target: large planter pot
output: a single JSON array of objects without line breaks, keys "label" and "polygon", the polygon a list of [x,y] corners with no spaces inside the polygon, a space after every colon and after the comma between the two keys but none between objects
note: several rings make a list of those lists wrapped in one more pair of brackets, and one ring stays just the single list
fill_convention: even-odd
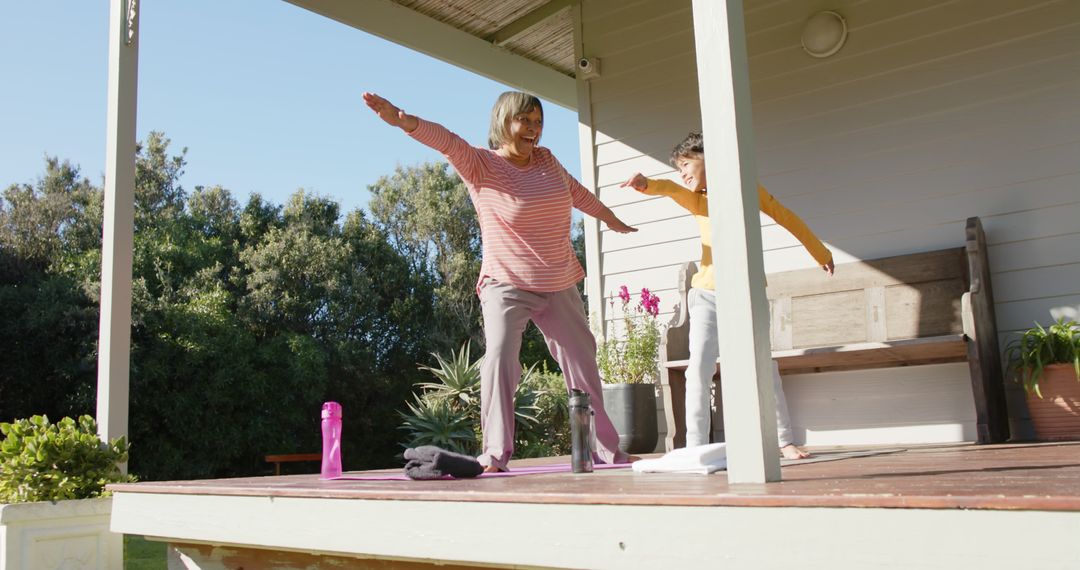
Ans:
[{"label": "large planter pot", "polygon": [[632,454],[654,452],[658,438],[655,385],[651,384],[611,384],[603,386],[604,396],[604,407],[619,435],[619,449]]},{"label": "large planter pot", "polygon": [[112,498],[10,504],[0,504],[0,570],[114,569],[123,567],[123,535],[109,532]]},{"label": "large planter pot", "polygon": [[1080,385],[1071,364],[1054,364],[1044,367],[1044,374],[1039,383],[1042,399],[1033,393],[1027,393],[1027,404],[1037,438],[1041,440],[1073,440],[1080,439]]}]

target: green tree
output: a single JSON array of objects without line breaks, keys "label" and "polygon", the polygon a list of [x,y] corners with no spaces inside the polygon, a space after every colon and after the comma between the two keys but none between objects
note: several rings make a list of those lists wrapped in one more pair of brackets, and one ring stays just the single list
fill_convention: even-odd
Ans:
[{"label": "green tree", "polygon": [[432,276],[435,283],[436,310],[434,323],[449,348],[468,338],[481,342],[479,303],[475,293],[475,283],[480,271],[481,249],[479,225],[465,185],[460,179],[449,173],[447,163],[437,162],[406,168],[398,166],[393,175],[382,177],[368,189],[373,194],[368,206],[376,223],[385,231],[392,245],[408,260],[412,271]]},{"label": "green tree", "polygon": [[94,378],[94,339],[97,329],[97,305],[83,288],[71,262],[85,249],[98,247],[100,233],[94,231],[95,220],[100,220],[101,191],[80,175],[77,167],[52,157],[46,157],[44,175],[33,184],[10,185],[0,197],[0,363],[0,422],[42,413],[57,417],[84,414],[88,402],[93,403],[90,385]]}]

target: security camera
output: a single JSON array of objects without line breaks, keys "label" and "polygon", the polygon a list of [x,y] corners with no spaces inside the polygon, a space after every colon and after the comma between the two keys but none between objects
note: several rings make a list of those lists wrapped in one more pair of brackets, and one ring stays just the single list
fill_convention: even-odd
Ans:
[{"label": "security camera", "polygon": [[579,78],[587,80],[596,78],[600,76],[600,62],[599,58],[592,58],[582,57],[577,62],[577,75]]}]

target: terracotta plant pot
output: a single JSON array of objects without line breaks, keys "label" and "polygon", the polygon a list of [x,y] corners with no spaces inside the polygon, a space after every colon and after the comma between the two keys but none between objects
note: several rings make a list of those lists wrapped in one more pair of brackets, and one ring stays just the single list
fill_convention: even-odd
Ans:
[{"label": "terracotta plant pot", "polygon": [[1047,441],[1080,439],[1080,385],[1071,364],[1053,364],[1045,367],[1044,374],[1039,383],[1042,399],[1030,391],[1027,395],[1027,403],[1032,422],[1038,439]]}]

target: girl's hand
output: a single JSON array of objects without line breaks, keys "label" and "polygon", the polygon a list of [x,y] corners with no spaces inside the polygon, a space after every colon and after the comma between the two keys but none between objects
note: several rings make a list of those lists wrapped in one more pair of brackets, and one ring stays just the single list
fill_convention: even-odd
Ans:
[{"label": "girl's hand", "polygon": [[640,173],[636,173],[629,179],[620,185],[621,188],[630,187],[640,192],[644,192],[648,186],[648,180]]},{"label": "girl's hand", "polygon": [[833,260],[830,260],[826,265],[822,265],[822,269],[826,272],[828,276],[832,276],[834,273],[834,268],[835,266]]},{"label": "girl's hand", "polygon": [[395,106],[387,100],[373,93],[367,92],[362,94],[365,104],[370,108],[384,121],[392,126],[398,127],[410,133],[418,127],[418,121],[416,117],[411,115],[407,115],[403,110]]}]

